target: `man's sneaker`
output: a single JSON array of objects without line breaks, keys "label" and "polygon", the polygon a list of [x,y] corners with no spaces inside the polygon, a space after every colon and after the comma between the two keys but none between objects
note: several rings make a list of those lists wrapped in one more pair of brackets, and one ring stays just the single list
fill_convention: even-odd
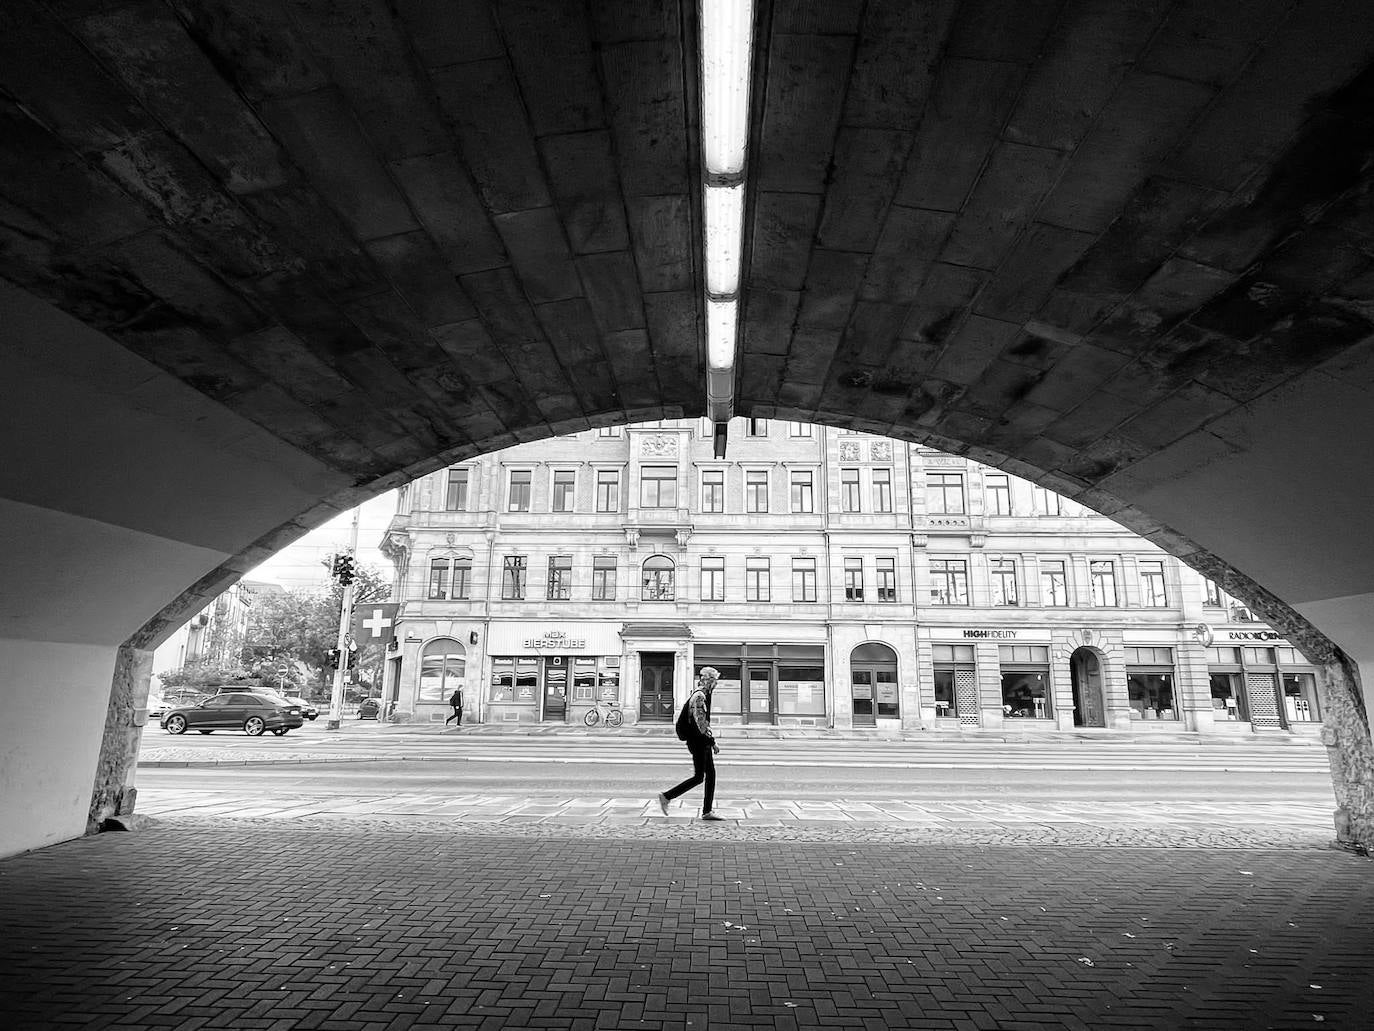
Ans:
[{"label": "man's sneaker", "polygon": [[664,816],[668,815],[669,800],[666,795],[666,793],[660,793],[657,797],[658,804]]},{"label": "man's sneaker", "polygon": [[708,811],[703,813],[700,820],[707,821],[723,821],[727,818],[718,815],[713,812]]}]

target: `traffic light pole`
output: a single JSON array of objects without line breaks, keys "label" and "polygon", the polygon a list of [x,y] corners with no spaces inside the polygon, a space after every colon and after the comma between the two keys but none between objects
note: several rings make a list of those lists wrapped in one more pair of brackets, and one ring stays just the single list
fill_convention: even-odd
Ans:
[{"label": "traffic light pole", "polygon": [[[344,586],[341,604],[337,644],[338,663],[335,669],[329,714],[325,730],[336,731],[340,729],[344,688],[349,661],[348,636],[350,627],[356,575],[356,568],[353,575]],[[350,556],[356,556],[358,543],[360,506],[353,510],[349,551]]]}]

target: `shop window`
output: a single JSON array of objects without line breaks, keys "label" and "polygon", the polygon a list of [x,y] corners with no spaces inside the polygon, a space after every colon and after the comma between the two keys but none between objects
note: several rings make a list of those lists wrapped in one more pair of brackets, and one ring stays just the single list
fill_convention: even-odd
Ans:
[{"label": "shop window", "polygon": [[985,486],[987,498],[987,514],[991,515],[1006,516],[1011,515],[1011,494],[1009,477],[1004,474],[988,474],[985,479]]},{"label": "shop window", "polygon": [[1284,712],[1289,723],[1320,722],[1321,717],[1314,675],[1309,673],[1283,673],[1282,679]]},{"label": "shop window", "polygon": [[503,565],[502,600],[525,600],[526,594],[527,560],[525,556],[504,556]]},{"label": "shop window", "polygon": [[461,469],[450,469],[448,473],[445,500],[445,511],[466,511],[468,506],[468,495],[469,471],[466,467]]},{"label": "shop window", "polygon": [[1042,605],[1050,607],[1063,607],[1069,605],[1065,562],[1057,560],[1049,560],[1040,562]]},{"label": "shop window", "polygon": [[1019,606],[1019,597],[1015,562],[1010,559],[991,559],[990,564],[990,572],[992,595],[993,606]]},{"label": "shop window", "polygon": [[750,558],[746,560],[746,602],[767,602],[771,600],[771,567],[769,558]]},{"label": "shop window", "polygon": [[860,488],[860,474],[858,468],[842,468],[840,472],[841,478],[841,511],[846,512],[857,512],[861,511]]},{"label": "shop window", "polygon": [[453,564],[453,574],[451,598],[461,600],[465,600],[470,597],[472,568],[470,559],[461,558],[455,560]]},{"label": "shop window", "polygon": [[811,470],[793,470],[790,474],[790,497],[791,509],[792,513],[807,514],[814,513],[814,499],[813,474]]},{"label": "shop window", "polygon": [[710,665],[718,669],[720,676],[710,702],[711,715],[732,715],[737,716],[741,714],[741,688],[742,666],[737,662],[707,661],[697,660],[697,674],[703,666]]},{"label": "shop window", "polygon": [[748,470],[745,475],[745,506],[746,512],[756,514],[767,513],[769,509],[768,496],[768,472],[764,470]]},{"label": "shop window", "polygon": [[782,716],[825,716],[824,669],[821,665],[792,665],[779,663],[777,671],[778,683],[778,713]]},{"label": "shop window", "polygon": [[935,559],[930,561],[931,595],[931,603],[936,606],[969,605],[967,565],[965,560]]},{"label": "shop window", "polygon": [[556,555],[550,557],[548,561],[548,573],[547,592],[546,596],[548,600],[570,600],[572,588],[572,557],[568,555]]},{"label": "shop window", "polygon": [[872,470],[872,485],[873,511],[880,513],[889,513],[893,510],[891,470],[882,468]]},{"label": "shop window", "polygon": [[616,599],[616,574],[617,564],[615,556],[595,556],[593,560],[592,581],[592,600],[599,601],[611,601]]},{"label": "shop window", "polygon": [[670,466],[644,466],[641,471],[641,491],[640,504],[642,508],[659,509],[676,507],[677,483],[677,468]]},{"label": "shop window", "polygon": [[448,594],[450,563],[446,558],[432,559],[430,565],[427,597],[431,600],[442,600],[447,598]]},{"label": "shop window", "polygon": [[959,698],[961,686],[966,697],[976,690],[975,648],[971,645],[933,645],[934,673],[934,701],[937,718],[957,718],[960,714]]},{"label": "shop window", "polygon": [[594,657],[577,656],[572,659],[572,689],[571,699],[575,704],[591,705],[596,701],[598,680],[597,666],[598,660]]},{"label": "shop window", "polygon": [[927,512],[931,514],[966,514],[966,509],[962,473],[932,472],[927,474],[926,487]]},{"label": "shop window", "polygon": [[598,470],[597,475],[596,500],[597,512],[608,513],[619,511],[619,472],[615,470]]},{"label": "shop window", "polygon": [[999,647],[999,657],[1003,714],[1005,718],[1048,719],[1052,717],[1051,693],[1049,687],[1049,669],[1048,646],[1015,645]]},{"label": "shop window", "polygon": [[465,682],[466,648],[454,639],[440,638],[429,642],[424,647],[421,655],[420,666],[418,701],[429,703],[445,703],[454,689],[463,687]]},{"label": "shop window", "polygon": [[576,475],[574,470],[555,470],[553,474],[552,491],[552,512],[569,513],[574,511]]},{"label": "shop window", "polygon": [[792,568],[793,575],[792,598],[793,602],[817,602],[817,585],[816,564],[814,559],[794,558]]},{"label": "shop window", "polygon": [[725,593],[725,582],[724,559],[720,557],[704,557],[701,562],[701,601],[724,601]]},{"label": "shop window", "polygon": [[511,512],[529,512],[531,505],[531,494],[532,472],[528,470],[512,470],[510,474],[507,510]]},{"label": "shop window", "polygon": [[725,509],[725,486],[724,481],[725,475],[723,470],[703,470],[702,475],[702,511],[708,513],[723,513]]},{"label": "shop window", "polygon": [[862,602],[864,598],[863,567],[861,558],[846,558],[844,565],[845,601]]},{"label": "shop window", "polygon": [[1092,605],[1104,607],[1114,607],[1118,605],[1115,569],[1113,562],[1109,560],[1096,560],[1090,562],[1090,584]]},{"label": "shop window", "polygon": [[620,656],[603,656],[598,661],[598,688],[600,700],[604,702],[619,703],[620,699]]},{"label": "shop window", "polygon": [[1249,717],[1246,697],[1242,685],[1242,676],[1240,672],[1229,672],[1209,671],[1209,683],[1214,719],[1220,722],[1235,721],[1239,722],[1248,721]]},{"label": "shop window", "polygon": [[1167,607],[1167,600],[1164,567],[1162,561],[1149,561],[1140,563],[1142,598],[1143,607]]},{"label": "shop window", "polygon": [[1127,647],[1125,651],[1128,697],[1132,718],[1147,720],[1177,720],[1179,716],[1175,698],[1175,687],[1172,649],[1167,647],[1147,647]]},{"label": "shop window", "polygon": [[877,600],[881,603],[893,603],[897,602],[896,562],[894,558],[881,557],[876,559],[877,589]]},{"label": "shop window", "polygon": [[665,556],[652,556],[642,564],[642,601],[673,601],[675,596],[674,579],[674,562]]}]

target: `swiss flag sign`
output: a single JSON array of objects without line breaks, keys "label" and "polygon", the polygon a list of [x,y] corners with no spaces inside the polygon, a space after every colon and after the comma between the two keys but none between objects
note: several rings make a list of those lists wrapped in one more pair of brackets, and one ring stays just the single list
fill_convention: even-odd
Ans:
[{"label": "swiss flag sign", "polygon": [[375,643],[387,644],[395,635],[396,629],[395,622],[399,605],[395,603],[367,603],[357,607],[353,613],[352,632],[354,641],[360,646]]}]

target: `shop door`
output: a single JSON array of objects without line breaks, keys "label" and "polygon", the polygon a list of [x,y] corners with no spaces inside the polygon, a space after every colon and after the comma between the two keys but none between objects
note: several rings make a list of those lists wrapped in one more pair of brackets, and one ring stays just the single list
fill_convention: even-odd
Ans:
[{"label": "shop door", "polygon": [[639,716],[640,722],[671,722],[675,719],[673,678],[674,658],[672,653],[641,653],[641,674]]},{"label": "shop door", "polygon": [[746,723],[764,723],[771,724],[776,722],[776,698],[775,681],[773,675],[774,668],[771,663],[766,666],[748,666],[747,671],[747,686],[748,710],[745,719]]},{"label": "shop door", "polygon": [[567,710],[568,668],[565,656],[547,656],[544,660],[543,720],[549,722],[566,722]]},{"label": "shop door", "polygon": [[876,726],[876,719],[872,670],[855,668],[851,672],[853,715],[852,722],[853,726]]},{"label": "shop door", "polygon": [[1078,648],[1071,657],[1071,680],[1074,705],[1074,726],[1105,727],[1105,714],[1102,699],[1100,664],[1095,654],[1086,648]]}]

